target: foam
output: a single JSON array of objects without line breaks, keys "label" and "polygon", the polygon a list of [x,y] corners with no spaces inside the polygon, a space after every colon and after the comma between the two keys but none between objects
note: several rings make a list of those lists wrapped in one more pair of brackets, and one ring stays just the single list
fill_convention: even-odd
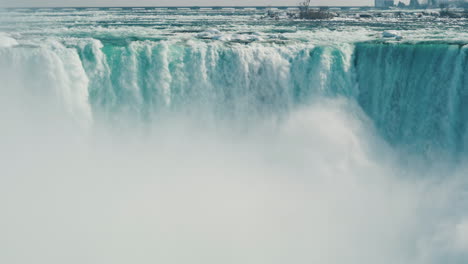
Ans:
[{"label": "foam", "polygon": [[12,38],[8,35],[0,32],[0,48],[5,48],[12,47],[18,45],[18,43],[16,39]]}]

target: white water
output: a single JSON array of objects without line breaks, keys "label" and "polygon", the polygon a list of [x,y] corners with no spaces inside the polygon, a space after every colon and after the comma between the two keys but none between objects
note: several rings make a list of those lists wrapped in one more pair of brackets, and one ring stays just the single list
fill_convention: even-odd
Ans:
[{"label": "white water", "polygon": [[[465,263],[468,258],[467,169],[464,154],[453,160],[438,152],[441,158],[427,161],[422,153],[410,155],[384,140],[386,116],[374,106],[367,117],[356,98],[359,84],[384,81],[365,72],[382,73],[367,64],[353,69],[354,45],[349,43],[325,47],[301,44],[286,46],[251,44],[229,46],[189,41],[185,43],[136,41],[125,47],[107,46],[117,51],[112,62],[103,50],[104,46],[99,40],[70,38],[60,42],[45,40],[36,47],[26,45],[0,48],[0,243],[0,263],[80,263],[236,263],[413,264]],[[440,79],[427,79],[427,96],[435,94],[439,104],[428,113],[447,105],[456,120],[464,120],[463,113],[458,113],[453,93],[445,103],[435,91],[445,79],[454,94],[464,94],[463,67],[466,50],[437,46],[438,53],[455,57],[456,73],[438,72]],[[399,66],[411,64],[418,60],[417,52],[402,51],[408,56],[396,57]],[[381,51],[375,60],[393,64],[384,51],[386,46],[371,46],[364,52]],[[370,99],[391,102],[385,90],[374,90],[376,95]],[[295,100],[289,84],[293,80],[299,89],[299,99]],[[427,64],[436,69],[439,56],[427,56]],[[404,80],[406,71],[397,68],[395,72],[394,80]],[[448,153],[464,141],[454,128],[456,137],[459,144],[448,144]],[[442,121],[431,117],[421,121],[421,127]],[[419,107],[407,111],[409,119],[418,117]],[[410,105],[418,101],[416,95],[401,100]],[[222,55],[228,56],[226,65],[218,58]],[[414,71],[425,73],[425,68],[413,67]],[[400,47],[388,48],[395,55]],[[150,101],[143,91],[152,92]],[[404,88],[414,88],[411,81]]]},{"label": "white water", "polygon": [[0,48],[11,47],[16,45],[19,43],[13,38],[12,38],[6,34],[4,34],[0,32]]}]

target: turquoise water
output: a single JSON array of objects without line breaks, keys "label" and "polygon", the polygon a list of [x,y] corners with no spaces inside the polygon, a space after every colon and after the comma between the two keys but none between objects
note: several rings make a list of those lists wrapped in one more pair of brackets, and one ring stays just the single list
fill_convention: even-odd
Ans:
[{"label": "turquoise water", "polygon": [[[58,52],[71,52],[81,71],[83,105],[77,107],[90,108],[87,119],[103,111],[117,115],[121,112],[143,120],[150,120],[164,110],[179,111],[191,107],[205,115],[242,119],[247,116],[278,114],[308,103],[315,96],[345,96],[357,101],[389,142],[406,146],[422,151],[429,148],[443,148],[457,153],[464,152],[466,130],[465,105],[467,85],[466,76],[467,69],[466,46],[468,39],[465,20],[447,20],[430,18],[410,18],[396,20],[387,18],[367,20],[344,17],[330,21],[277,21],[262,18],[264,10],[174,10],[170,9],[74,10],[53,10],[34,9],[19,11],[4,11],[0,29],[18,44],[13,48],[1,50],[5,65],[18,64],[16,71],[20,71],[33,60],[43,60],[46,65],[55,54],[58,60],[65,60]],[[405,37],[401,42],[381,38],[384,30],[396,30]]]},{"label": "turquoise water", "polygon": [[[389,16],[359,20],[350,14],[326,21],[294,21],[281,16],[279,20],[264,18],[264,10],[234,10],[130,9],[96,10],[30,9],[0,11],[0,95],[2,126],[0,159],[8,162],[0,166],[0,206],[5,224],[0,229],[1,261],[8,263],[174,263],[466,263],[468,254],[468,219],[466,202],[468,137],[468,21],[409,15],[397,19]],[[383,32],[391,30],[402,36],[401,40],[383,37]]]}]

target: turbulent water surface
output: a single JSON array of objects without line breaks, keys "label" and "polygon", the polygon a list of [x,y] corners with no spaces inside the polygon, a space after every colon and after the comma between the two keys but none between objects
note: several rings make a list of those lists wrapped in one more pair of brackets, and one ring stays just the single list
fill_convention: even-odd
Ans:
[{"label": "turbulent water surface", "polygon": [[[117,9],[93,10],[33,9],[0,11],[0,238],[0,263],[216,263],[255,264],[286,263],[361,264],[380,263],[397,264],[467,263],[468,257],[468,21],[427,17],[358,19],[346,16],[327,21],[304,21],[263,19],[260,10]],[[382,38],[383,31],[395,30],[404,39]]]}]

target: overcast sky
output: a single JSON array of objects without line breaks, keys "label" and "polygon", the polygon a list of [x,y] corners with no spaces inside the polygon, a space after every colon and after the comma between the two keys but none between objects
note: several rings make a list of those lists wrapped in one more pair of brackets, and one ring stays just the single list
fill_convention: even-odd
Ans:
[{"label": "overcast sky", "polygon": [[[223,5],[235,5],[239,6],[248,5],[298,5],[296,4],[302,0],[0,0],[0,6],[28,7],[45,6],[51,7],[52,6],[102,6],[199,6],[206,5],[210,6]],[[312,5],[340,5],[344,6],[351,5],[373,5],[374,0],[312,0]]]}]

